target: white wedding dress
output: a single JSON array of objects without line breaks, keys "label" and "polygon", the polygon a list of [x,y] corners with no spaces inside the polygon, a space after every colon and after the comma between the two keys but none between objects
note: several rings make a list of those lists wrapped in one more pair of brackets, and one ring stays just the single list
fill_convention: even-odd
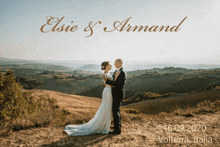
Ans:
[{"label": "white wedding dress", "polygon": [[[88,122],[83,124],[77,125],[73,125],[73,124],[65,126],[65,127],[64,131],[70,136],[78,136],[94,134],[99,133],[104,134],[108,134],[110,130],[111,117],[112,111],[112,96],[111,87],[112,86],[108,85],[104,88],[102,95],[102,100],[101,104],[94,117]],[[104,75],[106,75],[112,79],[113,79],[111,75],[108,73]]]}]

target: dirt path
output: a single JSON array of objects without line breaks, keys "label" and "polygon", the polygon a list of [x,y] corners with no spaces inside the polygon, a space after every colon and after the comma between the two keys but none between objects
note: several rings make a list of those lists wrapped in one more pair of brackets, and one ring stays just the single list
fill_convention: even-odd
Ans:
[{"label": "dirt path", "polygon": [[[118,135],[105,135],[99,134],[87,136],[74,136],[70,137],[65,133],[63,132],[64,126],[60,127],[54,127],[50,126],[43,128],[34,128],[26,130],[21,130],[13,133],[9,136],[4,138],[0,138],[0,146],[2,147],[13,146],[18,147],[45,146],[62,146],[66,147],[77,146],[88,146],[97,147],[108,146],[112,147],[137,146],[143,147],[148,146],[200,146],[220,146],[220,112],[203,115],[197,115],[194,117],[190,117],[176,116],[170,117],[154,119],[150,118],[146,118],[142,121],[131,121],[128,123],[122,121],[122,134]],[[175,129],[180,131],[170,131]],[[165,127],[169,125],[169,127]]]}]

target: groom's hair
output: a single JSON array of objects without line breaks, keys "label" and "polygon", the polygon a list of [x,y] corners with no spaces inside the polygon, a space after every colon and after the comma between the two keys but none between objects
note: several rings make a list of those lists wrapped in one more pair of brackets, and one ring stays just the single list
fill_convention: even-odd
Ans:
[{"label": "groom's hair", "polygon": [[116,59],[116,61],[121,63],[122,65],[123,63],[124,62],[120,59]]}]

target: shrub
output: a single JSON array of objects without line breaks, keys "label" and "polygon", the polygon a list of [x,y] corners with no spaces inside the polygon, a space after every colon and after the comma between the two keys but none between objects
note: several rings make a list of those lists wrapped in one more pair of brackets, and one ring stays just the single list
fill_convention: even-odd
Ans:
[{"label": "shrub", "polygon": [[220,100],[217,100],[211,104],[211,108],[215,111],[219,111],[220,109]]},{"label": "shrub", "polygon": [[139,114],[140,112],[136,109],[125,109],[125,113],[126,113]]},{"label": "shrub", "polygon": [[197,107],[193,108],[188,107],[184,110],[179,108],[173,112],[175,113],[173,114],[180,116],[191,117],[196,116],[193,114],[203,114],[212,113],[216,112],[220,110],[220,101],[218,100],[217,100],[212,103],[210,103],[212,102],[208,100],[208,102],[206,99],[205,101],[198,103]]},{"label": "shrub", "polygon": [[143,93],[137,95],[137,97],[140,97],[140,99],[144,99],[144,100],[156,98],[162,96],[160,94],[156,93],[147,92],[143,92]]},{"label": "shrub", "polygon": [[14,71],[8,70],[3,76],[1,72],[0,73],[0,127],[4,127],[6,123],[12,123],[12,121],[18,118],[27,113],[33,113],[36,107],[35,106],[34,98],[35,97],[31,96],[30,92],[22,92],[20,88],[21,88],[16,81],[15,75],[14,77],[13,75]]},{"label": "shrub", "polygon": [[25,92],[21,90],[21,86],[18,85],[12,71],[8,71],[3,76],[0,71],[0,129],[0,136],[5,134],[5,130],[8,134],[10,132],[28,128],[45,126],[50,124],[55,125],[61,125],[66,120],[66,116],[71,113],[65,110],[61,110],[57,104],[57,100],[49,97],[49,93],[47,96],[41,95],[37,96],[33,96],[32,91]]},{"label": "shrub", "polygon": [[160,112],[159,115],[161,117],[167,117],[169,114],[165,112]]},{"label": "shrub", "polygon": [[39,86],[39,85],[43,85],[44,84],[43,81],[31,80],[28,79],[23,77],[16,77],[16,82],[20,82],[18,83],[22,85],[24,89],[33,89]]}]

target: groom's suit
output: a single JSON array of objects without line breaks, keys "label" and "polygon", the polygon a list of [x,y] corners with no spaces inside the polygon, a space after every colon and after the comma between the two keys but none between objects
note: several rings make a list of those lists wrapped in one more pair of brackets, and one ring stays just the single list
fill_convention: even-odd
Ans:
[{"label": "groom's suit", "polygon": [[114,72],[113,77],[113,81],[107,79],[105,83],[113,86],[112,89],[113,102],[112,107],[113,112],[114,126],[115,130],[113,131],[120,132],[121,132],[121,124],[120,111],[120,107],[122,100],[125,96],[125,82],[127,78],[126,74],[123,69],[122,67],[120,70],[119,68],[120,73],[117,78],[115,82],[114,80],[115,78],[116,71]]}]

